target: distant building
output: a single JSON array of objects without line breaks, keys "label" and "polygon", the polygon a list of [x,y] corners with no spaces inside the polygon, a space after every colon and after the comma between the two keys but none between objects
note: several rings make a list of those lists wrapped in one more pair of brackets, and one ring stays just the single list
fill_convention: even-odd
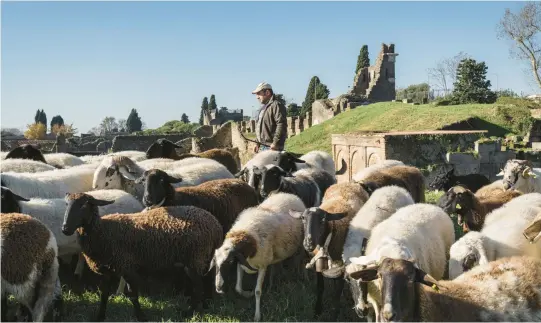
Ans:
[{"label": "distant building", "polygon": [[237,110],[221,110],[213,109],[205,112],[204,117],[204,125],[220,125],[226,122],[231,121],[238,122],[243,121],[244,118],[243,113],[243,109]]}]

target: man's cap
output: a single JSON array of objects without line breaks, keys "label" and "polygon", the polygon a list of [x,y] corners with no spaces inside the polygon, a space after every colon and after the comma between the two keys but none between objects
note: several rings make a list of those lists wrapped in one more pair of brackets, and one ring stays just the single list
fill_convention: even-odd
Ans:
[{"label": "man's cap", "polygon": [[269,84],[265,82],[259,83],[255,90],[252,91],[252,94],[255,94],[263,90],[268,89],[272,90],[272,86]]}]

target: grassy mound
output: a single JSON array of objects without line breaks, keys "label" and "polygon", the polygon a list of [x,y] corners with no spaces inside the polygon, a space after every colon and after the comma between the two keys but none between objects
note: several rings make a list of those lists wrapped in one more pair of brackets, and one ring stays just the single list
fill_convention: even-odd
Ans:
[{"label": "grassy mound", "polygon": [[[437,107],[430,104],[413,106],[409,104],[388,102],[383,102],[360,107],[340,114],[333,118],[306,130],[299,135],[289,138],[286,142],[286,150],[298,153],[304,153],[314,150],[322,150],[331,153],[331,134],[345,134],[365,132],[412,131],[423,131],[447,129],[454,130],[466,127],[472,130],[489,130],[488,136],[504,136],[508,134],[516,134],[523,135],[527,132],[533,121],[529,108],[522,105],[500,103],[490,104],[473,104]],[[448,127],[455,124],[457,127]]]}]

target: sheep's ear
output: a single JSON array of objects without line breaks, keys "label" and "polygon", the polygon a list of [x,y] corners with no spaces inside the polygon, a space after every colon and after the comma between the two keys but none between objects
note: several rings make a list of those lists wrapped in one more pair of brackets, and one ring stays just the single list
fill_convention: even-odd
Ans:
[{"label": "sheep's ear", "polygon": [[182,182],[182,178],[178,177],[179,178],[175,177],[172,176],[168,175],[167,175],[167,179],[169,182],[170,183],[178,183]]},{"label": "sheep's ear", "polygon": [[236,251],[235,252],[235,257],[238,261],[240,264],[253,271],[258,271],[258,270],[254,268],[248,263],[246,259],[240,252]]},{"label": "sheep's ear", "polygon": [[94,199],[96,198],[92,199],[91,200],[91,204],[93,204],[97,206],[103,206],[111,204],[115,202],[113,199],[112,201],[106,200]]},{"label": "sheep's ear", "polygon": [[501,171],[497,174],[495,175],[498,176],[503,176],[504,175],[504,171],[502,168]]},{"label": "sheep's ear", "polygon": [[30,201],[30,200],[20,196],[12,192],[11,193],[15,200],[19,201],[23,201],[27,202]]},{"label": "sheep's ear", "polygon": [[111,177],[115,172],[116,171],[118,170],[116,165],[112,166],[111,166],[107,168],[106,173],[105,172],[106,177]]},{"label": "sheep's ear", "polygon": [[348,273],[348,275],[352,278],[356,280],[360,280],[364,282],[372,281],[376,279],[377,279],[377,275],[379,266],[375,265],[375,266]]},{"label": "sheep's ear", "polygon": [[379,188],[377,184],[373,182],[358,182],[358,183],[367,193],[370,197],[373,193],[373,192]]},{"label": "sheep's ear", "polygon": [[289,210],[289,212],[290,216],[296,219],[301,219],[303,216],[303,212],[301,212],[293,210]]},{"label": "sheep's ear", "polygon": [[346,215],[347,217],[347,212],[342,212],[344,213],[338,213],[334,214],[328,213],[325,214],[325,217],[327,221],[335,221],[343,219]]},{"label": "sheep's ear", "polygon": [[437,291],[439,291],[438,281],[436,280],[431,276],[422,270],[418,268],[415,268],[415,282],[417,282],[431,287]]},{"label": "sheep's ear", "polygon": [[216,265],[216,255],[214,255],[210,263],[209,268],[207,272],[207,275]]},{"label": "sheep's ear", "polygon": [[120,168],[119,166],[119,171],[122,176],[127,179],[132,181],[136,180],[135,173],[130,172],[130,170],[125,166],[121,166]]},{"label": "sheep's ear", "polygon": [[307,162],[296,157],[290,153],[285,151],[284,150],[281,154],[281,158],[287,158],[296,163],[305,163]]}]

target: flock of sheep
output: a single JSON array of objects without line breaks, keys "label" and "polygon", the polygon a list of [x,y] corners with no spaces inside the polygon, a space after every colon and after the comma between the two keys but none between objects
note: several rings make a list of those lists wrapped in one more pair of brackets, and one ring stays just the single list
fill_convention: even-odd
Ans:
[{"label": "flock of sheep", "polygon": [[[502,171],[503,179],[491,183],[481,175],[456,176],[451,172],[436,179],[428,188],[445,190],[437,205],[425,203],[425,178],[419,169],[395,160],[387,160],[359,171],[351,182],[337,183],[336,175],[345,173],[345,164],[337,171],[332,156],[317,150],[300,156],[288,152],[262,151],[241,167],[234,155],[234,149],[214,149],[198,154],[177,155],[173,142],[160,139],[145,152],[127,151],[98,156],[77,157],[69,154],[43,154],[31,145],[20,146],[1,157],[1,265],[2,321],[7,320],[7,296],[13,295],[20,305],[16,311],[34,321],[62,320],[63,305],[58,260],[78,259],[73,275],[79,276],[88,269],[101,275],[101,301],[95,321],[105,321],[108,298],[114,292],[126,294],[132,303],[137,321],[147,320],[139,302],[139,291],[149,277],[172,275],[181,279],[190,297],[189,309],[181,314],[186,317],[203,310],[214,293],[224,293],[226,284],[232,284],[239,295],[255,298],[254,321],[260,321],[262,287],[266,276],[288,261],[298,273],[315,272],[316,284],[314,314],[317,318],[324,309],[323,298],[324,286],[328,286],[335,297],[330,305],[332,316],[337,317],[345,284],[349,286],[358,317],[375,321],[541,321],[541,169],[534,169],[529,161],[510,160]],[[258,274],[254,291],[243,290],[243,273]],[[465,234],[458,239],[453,221]],[[119,285],[112,286],[115,277],[120,279]]]}]

